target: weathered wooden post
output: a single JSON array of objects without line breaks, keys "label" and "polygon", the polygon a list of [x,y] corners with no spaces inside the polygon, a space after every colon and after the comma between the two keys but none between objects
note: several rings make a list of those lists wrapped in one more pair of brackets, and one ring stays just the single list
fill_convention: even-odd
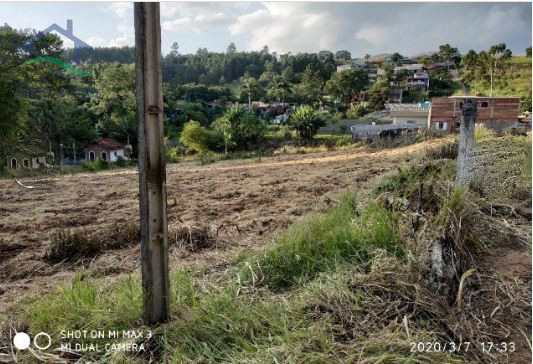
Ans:
[{"label": "weathered wooden post", "polygon": [[457,163],[456,184],[458,186],[466,186],[470,182],[473,172],[472,157],[475,141],[475,123],[477,111],[476,101],[471,98],[464,98],[461,113],[460,132],[459,139]]},{"label": "weathered wooden post", "polygon": [[164,157],[163,106],[161,68],[160,62],[161,54],[160,3],[141,3],[134,3],[134,13],[136,56],[136,86],[139,146],[138,151],[139,171],[140,209],[141,241],[142,277],[144,300],[144,319],[147,324],[153,324],[165,321],[169,318],[169,294],[168,253],[166,203],[166,169]]}]

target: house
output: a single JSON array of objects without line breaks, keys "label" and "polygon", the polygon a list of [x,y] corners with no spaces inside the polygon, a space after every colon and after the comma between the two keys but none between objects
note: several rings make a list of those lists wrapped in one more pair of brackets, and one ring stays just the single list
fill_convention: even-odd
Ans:
[{"label": "house", "polygon": [[61,27],[54,23],[42,31],[45,33],[53,33],[59,35],[64,42],[67,46],[71,46],[73,48],[86,48],[91,46],[74,35],[73,26],[73,22],[71,19],[67,19],[66,29]]},{"label": "house", "polygon": [[47,160],[48,155],[45,153],[40,153],[16,152],[9,155],[6,159],[6,165],[8,169],[19,169],[24,168],[29,169],[33,169],[49,167],[51,166]]},{"label": "house", "polygon": [[85,160],[89,161],[102,160],[102,161],[115,162],[121,159],[128,160],[131,154],[131,145],[127,144],[127,145],[120,143],[114,139],[108,138],[101,138],[94,143],[89,145],[84,148]]},{"label": "house", "polygon": [[460,125],[461,113],[462,107],[465,99],[471,99],[476,102],[477,110],[476,124],[482,124],[500,133],[506,129],[519,127],[519,121],[520,101],[519,97],[495,97],[473,96],[434,97],[431,101],[430,115],[428,119],[428,128],[435,131],[444,132],[453,132],[458,130]]},{"label": "house", "polygon": [[394,67],[394,72],[395,74],[403,71],[412,72],[416,72],[421,71],[426,67],[422,64],[414,63],[416,64],[408,64]]},{"label": "house", "polygon": [[407,79],[406,84],[407,88],[410,89],[421,89],[428,90],[429,88],[429,79],[430,81],[429,75],[426,71],[420,70],[415,72],[412,76]]},{"label": "house", "polygon": [[430,105],[429,101],[424,103],[412,104],[404,104],[390,103],[385,105],[385,109],[389,112],[389,115],[392,119],[393,124],[401,125],[406,124],[412,124],[416,125],[420,128],[427,128]]},{"label": "house", "polygon": [[352,141],[371,141],[376,139],[388,137],[393,138],[405,135],[416,135],[420,128],[418,125],[409,123],[400,123],[398,124],[391,124],[353,125],[349,128],[352,134]]}]

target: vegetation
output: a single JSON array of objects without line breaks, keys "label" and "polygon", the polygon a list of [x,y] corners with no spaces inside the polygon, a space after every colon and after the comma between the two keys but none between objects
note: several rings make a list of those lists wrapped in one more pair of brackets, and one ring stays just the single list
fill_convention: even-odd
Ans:
[{"label": "vegetation", "polygon": [[289,125],[292,129],[296,130],[301,139],[308,140],[312,139],[317,132],[320,127],[325,125],[325,121],[312,107],[308,106],[300,106],[290,117],[289,121]]}]

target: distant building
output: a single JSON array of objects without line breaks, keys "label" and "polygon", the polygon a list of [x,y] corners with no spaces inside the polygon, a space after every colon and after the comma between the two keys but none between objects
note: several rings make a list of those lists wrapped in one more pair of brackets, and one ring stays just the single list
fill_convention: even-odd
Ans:
[{"label": "distant building", "polygon": [[460,125],[461,111],[465,97],[476,101],[477,111],[476,124],[482,124],[489,128],[500,132],[509,129],[520,127],[519,120],[520,101],[519,97],[491,97],[469,96],[453,96],[451,97],[445,97],[433,98],[431,101],[430,115],[428,119],[428,128],[441,132],[453,132],[458,130]]},{"label": "distant building", "polygon": [[342,65],[338,65],[336,69],[337,72],[340,72],[348,70],[354,69],[353,65],[351,64],[344,64]]},{"label": "distant building", "polygon": [[423,64],[419,64],[418,63],[414,64],[408,64],[394,67],[394,73],[398,73],[402,71],[415,72],[416,72],[424,70],[425,66]]},{"label": "distant building", "polygon": [[427,128],[430,105],[429,101],[425,103],[411,104],[400,104],[390,103],[385,105],[385,109],[389,112],[389,116],[392,118],[393,124],[398,124],[402,125],[407,124],[412,124],[416,125],[420,128]]},{"label": "distant building", "polygon": [[114,139],[108,138],[103,138],[98,140],[94,143],[89,145],[84,148],[85,158],[88,161],[103,160],[101,161],[115,162],[121,159],[128,160],[130,156],[131,152],[131,146],[120,143]]},{"label": "distant building", "polygon": [[86,48],[91,46],[85,42],[74,35],[73,26],[73,22],[71,19],[67,19],[66,29],[61,27],[54,23],[42,31],[45,33],[56,33],[62,38],[66,39],[66,45],[68,48],[70,42],[73,48]]}]

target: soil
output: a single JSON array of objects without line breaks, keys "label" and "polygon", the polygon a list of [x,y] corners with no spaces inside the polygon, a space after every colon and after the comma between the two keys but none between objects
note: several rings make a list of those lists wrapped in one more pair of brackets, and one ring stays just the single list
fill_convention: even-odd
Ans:
[{"label": "soil", "polygon": [[[171,250],[171,269],[200,263],[204,266],[223,266],[243,250],[260,248],[273,239],[273,234],[311,211],[327,208],[341,191],[361,189],[367,181],[393,170],[429,146],[441,142],[430,141],[400,148],[377,151],[361,148],[311,154],[287,155],[244,161],[227,161],[204,166],[187,163],[168,165],[167,172],[169,243],[177,242],[179,232],[184,226],[211,231],[221,243],[206,249],[193,250],[174,244]],[[82,269],[101,276],[111,276],[134,271],[139,267],[139,244],[135,241],[120,249],[109,250],[84,262],[51,264],[44,258],[53,232],[68,230],[81,230],[89,234],[104,235],[118,227],[138,224],[138,180],[136,169],[124,170],[46,178],[21,180],[24,187],[11,180],[0,180],[0,318],[25,296],[49,292]]]}]

